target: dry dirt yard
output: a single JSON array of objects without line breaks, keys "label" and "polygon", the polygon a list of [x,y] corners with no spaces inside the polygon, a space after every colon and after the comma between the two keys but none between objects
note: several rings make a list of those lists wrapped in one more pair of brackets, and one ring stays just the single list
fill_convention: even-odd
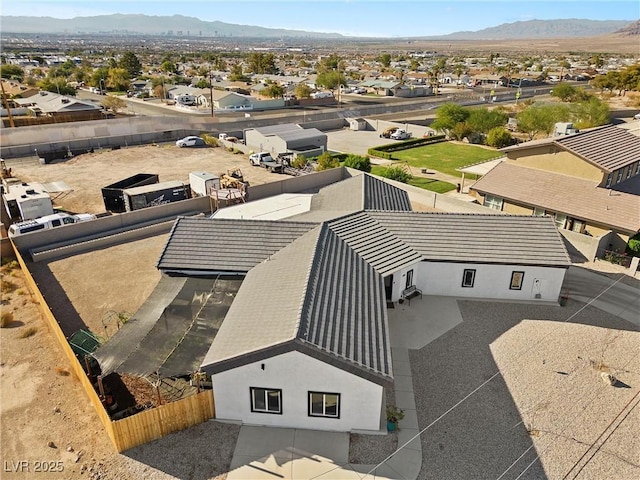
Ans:
[{"label": "dry dirt yard", "polygon": [[76,156],[71,159],[43,165],[35,162],[29,163],[21,162],[12,167],[14,176],[26,182],[44,182],[64,181],[74,190],[57,202],[55,206],[76,213],[101,213],[105,211],[100,188],[139,173],[158,174],[160,182],[178,180],[188,183],[190,172],[206,172],[214,174],[226,173],[229,169],[240,168],[246,179],[252,186],[285,179],[289,176],[271,173],[263,168],[250,166],[247,154],[234,154],[221,147],[180,148],[170,143],[157,146],[146,146],[123,148],[115,150],[103,150]]}]

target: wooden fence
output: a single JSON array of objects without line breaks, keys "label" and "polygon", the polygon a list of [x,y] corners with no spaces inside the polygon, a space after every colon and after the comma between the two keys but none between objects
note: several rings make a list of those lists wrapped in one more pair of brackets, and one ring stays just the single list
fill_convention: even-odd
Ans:
[{"label": "wooden fence", "polygon": [[69,362],[69,366],[79,380],[96,411],[108,435],[117,451],[121,452],[139,445],[158,439],[171,433],[185,429],[203,422],[215,417],[215,411],[212,391],[207,390],[192,396],[132,415],[123,419],[115,421],[111,420],[98,395],[73,351],[60,326],[39,289],[18,249],[14,247],[14,252],[25,276],[26,282],[38,303],[50,333],[54,336]]}]

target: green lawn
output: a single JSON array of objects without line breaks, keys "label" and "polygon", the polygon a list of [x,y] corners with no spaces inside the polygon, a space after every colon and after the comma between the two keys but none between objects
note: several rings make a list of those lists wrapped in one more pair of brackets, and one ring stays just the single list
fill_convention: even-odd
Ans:
[{"label": "green lawn", "polygon": [[[413,177],[407,184],[438,193],[444,193],[453,190],[457,187],[450,183],[433,179],[421,177]],[[371,171],[371,173],[375,175],[382,176],[382,172],[388,167],[379,165],[373,165]]]},{"label": "green lawn", "polygon": [[410,166],[418,168],[425,168],[434,170],[457,177],[461,174],[455,169],[465,166],[500,157],[501,153],[495,150],[491,150],[473,145],[466,145],[454,144],[450,142],[441,142],[434,144],[393,152],[393,158],[402,161],[408,161]]}]

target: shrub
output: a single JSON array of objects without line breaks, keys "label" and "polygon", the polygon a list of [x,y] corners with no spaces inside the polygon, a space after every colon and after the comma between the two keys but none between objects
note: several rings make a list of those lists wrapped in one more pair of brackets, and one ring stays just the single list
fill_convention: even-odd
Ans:
[{"label": "shrub", "polygon": [[631,238],[628,243],[627,248],[627,252],[631,255],[636,256],[640,256],[640,234]]},{"label": "shrub", "polygon": [[215,147],[219,146],[219,143],[217,138],[211,135],[207,134],[201,134],[200,137],[204,140],[206,144],[210,146]]},{"label": "shrub", "polygon": [[350,154],[346,158],[344,162],[344,166],[367,172],[367,173],[371,171],[371,163],[369,157],[362,156]]},{"label": "shrub", "polygon": [[338,159],[335,159],[329,152],[325,152],[317,158],[317,170],[320,171],[338,167],[339,163]]},{"label": "shrub", "polygon": [[513,138],[511,134],[505,129],[501,127],[497,127],[492,129],[488,132],[486,143],[490,146],[497,148],[502,148],[512,144],[513,142]]},{"label": "shrub", "polygon": [[455,124],[449,131],[449,136],[454,139],[460,141],[469,136],[473,133],[473,129],[469,123],[465,122]]},{"label": "shrub", "polygon": [[30,326],[32,327],[28,327],[24,330],[23,330],[19,336],[19,338],[27,338],[33,336],[37,331],[38,330],[37,327],[36,327]]},{"label": "shrub", "polygon": [[19,268],[19,264],[16,260],[9,258],[3,258],[2,261],[2,266],[6,267],[6,269],[11,270],[16,269],[14,268]]},{"label": "shrub", "polygon": [[308,162],[307,158],[302,155],[296,155],[292,161],[290,166],[297,169],[301,169],[305,168]]},{"label": "shrub", "polygon": [[14,320],[14,316],[12,312],[3,312],[0,316],[0,328],[4,328],[11,324]]},{"label": "shrub", "polygon": [[391,166],[386,168],[382,173],[381,171],[381,176],[386,178],[404,183],[407,183],[413,176],[405,170],[402,166]]}]

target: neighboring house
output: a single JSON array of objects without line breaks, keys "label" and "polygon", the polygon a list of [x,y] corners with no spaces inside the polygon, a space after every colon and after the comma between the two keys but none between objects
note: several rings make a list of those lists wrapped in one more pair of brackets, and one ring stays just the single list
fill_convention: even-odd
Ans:
[{"label": "neighboring house", "polygon": [[367,91],[375,93],[379,95],[390,96],[395,96],[397,91],[403,87],[402,83],[397,81],[373,80],[367,80],[360,83],[359,86],[366,89]]},{"label": "neighboring house", "polygon": [[2,79],[2,88],[4,93],[9,99],[14,98],[26,98],[30,97],[39,93],[39,89],[35,87],[30,86],[14,81]]},{"label": "neighboring house", "polygon": [[244,131],[245,144],[257,151],[267,151],[273,154],[287,152],[291,152],[309,157],[314,156],[318,156],[327,150],[327,135],[319,130],[314,128],[306,129],[296,124],[281,124],[249,129]]},{"label": "neighboring house", "polygon": [[544,215],[552,215],[559,229],[580,235],[603,239],[597,249],[619,249],[623,251],[629,239],[640,231],[640,138],[626,129],[608,125],[570,135],[533,141],[502,149],[507,159],[488,172],[470,187],[470,192],[483,204],[491,208],[509,213]]},{"label": "neighboring house", "polygon": [[513,300],[556,301],[570,260],[551,218],[502,215],[442,214],[412,212],[407,192],[365,173],[324,188],[312,198],[307,212],[277,221],[196,217],[179,217],[156,266],[164,273],[161,282],[138,312],[96,354],[104,375],[114,371],[139,375],[189,375],[199,368],[211,376],[217,418],[251,424],[339,431],[368,430],[377,431],[383,428],[386,389],[394,385],[387,308],[393,302],[401,302],[407,289],[421,289],[424,294]]},{"label": "neighboring house", "polygon": [[204,94],[210,94],[210,89],[203,89],[181,85],[178,85],[168,89],[167,94],[168,98],[175,101],[177,103],[190,106],[196,104],[196,100]]},{"label": "neighboring house", "polygon": [[101,106],[71,97],[41,90],[38,94],[24,99],[15,99],[16,103],[26,107],[37,116],[62,117],[69,117],[73,120],[88,120],[104,118],[103,114],[103,110]]}]

